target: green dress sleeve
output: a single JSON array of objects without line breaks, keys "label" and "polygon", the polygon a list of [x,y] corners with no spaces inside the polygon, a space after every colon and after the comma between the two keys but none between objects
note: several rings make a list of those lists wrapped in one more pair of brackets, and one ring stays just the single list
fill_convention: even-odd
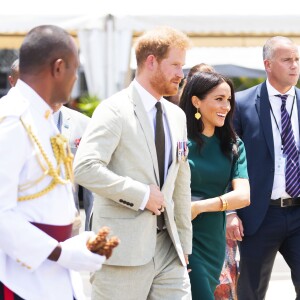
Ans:
[{"label": "green dress sleeve", "polygon": [[247,163],[245,147],[244,148],[244,144],[241,139],[239,139],[237,140],[238,152],[238,156],[234,158],[234,161],[232,169],[231,180],[239,178],[249,179],[248,178]]}]

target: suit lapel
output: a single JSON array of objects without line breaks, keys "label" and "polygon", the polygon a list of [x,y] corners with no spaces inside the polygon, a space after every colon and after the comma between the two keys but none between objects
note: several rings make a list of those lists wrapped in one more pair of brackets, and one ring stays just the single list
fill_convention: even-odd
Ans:
[{"label": "suit lapel", "polygon": [[167,108],[168,105],[165,105],[165,111],[166,117],[168,124],[169,131],[171,142],[171,164],[169,167],[167,174],[166,180],[166,182],[169,175],[172,171],[172,169],[175,165],[176,161],[177,142],[175,134],[173,128],[174,130],[177,126],[177,122],[178,123],[174,117]]},{"label": "suit lapel", "polygon": [[269,98],[265,81],[261,86],[260,92],[258,89],[258,91],[256,101],[256,106],[257,110],[264,134],[266,142],[268,146],[271,155],[274,160],[274,144],[272,128],[271,121],[270,107]]},{"label": "suit lapel", "polygon": [[135,114],[140,124],[145,136],[147,143],[148,148],[151,155],[153,167],[154,167],[154,171],[157,185],[159,185],[159,174],[157,158],[156,151],[155,143],[152,128],[150,123],[149,125],[149,119],[146,112],[142,102],[138,93],[132,84],[128,87],[129,92],[129,96],[132,100],[134,107]]}]

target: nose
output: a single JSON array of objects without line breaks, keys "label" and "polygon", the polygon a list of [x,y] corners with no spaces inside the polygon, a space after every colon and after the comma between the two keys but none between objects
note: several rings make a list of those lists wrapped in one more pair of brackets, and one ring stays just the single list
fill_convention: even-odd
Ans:
[{"label": "nose", "polygon": [[299,60],[294,60],[292,64],[292,68],[298,68],[299,70]]},{"label": "nose", "polygon": [[230,111],[231,107],[230,102],[228,101],[224,104],[223,109],[226,110],[228,113]]},{"label": "nose", "polygon": [[184,73],[182,68],[179,68],[177,72],[177,77],[182,78],[180,79],[184,78]]}]

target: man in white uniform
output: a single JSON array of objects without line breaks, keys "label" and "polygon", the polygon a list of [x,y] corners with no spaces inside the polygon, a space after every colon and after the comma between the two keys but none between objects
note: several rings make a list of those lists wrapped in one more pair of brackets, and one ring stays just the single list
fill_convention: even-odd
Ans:
[{"label": "man in white uniform", "polygon": [[68,147],[67,139],[60,135],[52,115],[53,108],[69,99],[72,88],[75,81],[78,64],[78,51],[74,41],[70,35],[59,27],[48,25],[34,28],[26,36],[20,50],[20,78],[17,83],[2,100],[0,104],[0,226],[0,299],[63,300],[84,299],[80,276],[76,271],[95,271],[101,268],[104,258],[89,251],[86,246],[88,239],[95,235],[89,231],[70,239],[72,224],[76,212],[71,187],[72,171],[72,156]]},{"label": "man in white uniform", "polygon": [[[69,145],[73,155],[75,155],[80,141],[83,134],[89,122],[90,118],[83,114],[73,109],[69,108],[60,103],[53,107],[53,115],[54,121],[57,126],[59,130],[69,141]],[[84,229],[89,231],[93,202],[93,196],[91,192],[85,188],[81,187],[81,191],[82,197],[85,213],[85,224]],[[72,232],[72,236],[79,234],[79,232],[81,225],[81,220],[79,208],[79,185],[74,182],[73,192],[75,204],[78,211],[77,215],[73,224]],[[16,59],[11,66],[11,71],[8,80],[12,88],[15,86],[19,77],[19,59]]]}]

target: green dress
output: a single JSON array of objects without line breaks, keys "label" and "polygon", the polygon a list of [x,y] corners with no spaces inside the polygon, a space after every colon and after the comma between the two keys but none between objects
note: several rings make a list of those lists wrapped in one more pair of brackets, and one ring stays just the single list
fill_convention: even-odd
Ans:
[{"label": "green dress", "polygon": [[[225,212],[207,212],[199,215],[192,221],[193,229],[193,248],[192,253],[189,258],[189,264],[188,268],[193,269],[189,274],[191,282],[193,300],[213,300],[215,288],[219,283],[219,278],[223,265],[225,254],[225,231],[226,223]],[[202,199],[212,198],[218,196],[223,195],[232,179],[239,178],[248,178],[245,149],[241,140],[238,140],[238,158],[232,161],[222,153],[219,140],[216,136],[208,137],[202,135],[204,142],[201,152],[194,141],[189,142],[189,150],[188,159],[191,170],[191,186],[192,196],[198,197]]]}]

